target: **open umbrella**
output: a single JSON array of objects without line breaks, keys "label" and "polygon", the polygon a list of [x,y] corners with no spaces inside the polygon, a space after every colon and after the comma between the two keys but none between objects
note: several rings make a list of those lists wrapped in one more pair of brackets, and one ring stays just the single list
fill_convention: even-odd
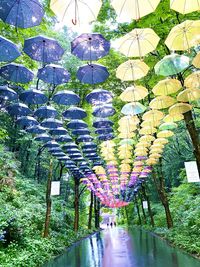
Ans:
[{"label": "open umbrella", "polygon": [[47,83],[53,84],[55,85],[59,85],[68,82],[70,78],[70,74],[67,70],[62,67],[58,65],[50,64],[51,65],[46,65],[46,66],[38,70],[38,72],[37,77],[41,80]]},{"label": "open umbrella", "polygon": [[98,105],[93,108],[93,116],[98,117],[105,118],[111,116],[113,116],[115,114],[115,110],[112,106],[111,104],[106,104],[102,105]]},{"label": "open umbrella", "polygon": [[77,107],[71,107],[67,109],[67,110],[63,112],[63,116],[68,119],[82,119],[86,117],[87,117],[87,113],[82,109]]},{"label": "open umbrella", "polygon": [[35,118],[28,116],[22,116],[24,117],[20,117],[19,120],[18,118],[16,122],[19,126],[24,127],[30,127],[36,125],[38,125],[39,124]]},{"label": "open umbrella", "polygon": [[120,65],[117,69],[116,73],[116,77],[123,81],[134,81],[140,79],[145,76],[146,76],[149,70],[149,68],[143,61],[137,60],[128,60]]},{"label": "open umbrella", "polygon": [[182,87],[181,82],[176,79],[171,79],[167,78],[167,79],[162,80],[157,83],[156,86],[154,86],[153,90],[152,90],[155,95],[168,95],[173,94],[180,90]]},{"label": "open umbrella", "polygon": [[123,113],[125,115],[136,115],[142,113],[146,110],[146,107],[145,106],[138,102],[131,102],[133,103],[129,103],[125,105],[124,105],[121,111],[121,113]]},{"label": "open umbrella", "polygon": [[84,121],[80,120],[71,120],[67,125],[68,128],[71,129],[76,129],[87,128],[87,125]]},{"label": "open umbrella", "polygon": [[60,150],[61,152],[61,148],[60,148],[58,143],[54,141],[51,141],[47,142],[44,146],[47,148],[57,148],[59,152]]},{"label": "open umbrella", "polygon": [[196,11],[200,11],[200,1],[198,0],[193,1],[191,5],[191,0],[170,0],[170,8],[182,14],[186,14]]},{"label": "open umbrella", "polygon": [[14,43],[7,39],[2,36],[0,36],[0,61],[3,62],[11,62],[13,61],[21,55],[21,54],[18,49],[18,47]]},{"label": "open umbrella", "polygon": [[167,115],[163,118],[163,121],[167,123],[171,123],[180,121],[184,119],[184,116],[182,114],[178,114],[172,115],[169,114]]},{"label": "open umbrella", "polygon": [[0,99],[9,100],[9,101],[16,100],[18,97],[17,93],[13,90],[9,88],[6,86],[0,86]]},{"label": "open umbrella", "polygon": [[59,21],[66,25],[71,27],[76,25],[81,26],[79,25],[87,24],[93,21],[95,21],[102,5],[102,1],[100,0],[51,0],[50,5],[50,7],[53,11],[58,17]]},{"label": "open umbrella", "polygon": [[118,21],[121,22],[129,22],[133,20],[137,20],[155,11],[160,1],[161,0],[156,0],[152,1],[148,0],[111,0],[111,4],[115,10],[118,16]]},{"label": "open umbrella", "polygon": [[95,61],[103,57],[109,53],[110,47],[110,42],[105,39],[101,34],[94,33],[86,34],[84,33],[79,36],[72,41],[71,46],[71,50],[72,54],[76,56],[82,60]]},{"label": "open umbrella", "polygon": [[114,134],[110,133],[111,134],[103,134],[98,136],[98,139],[102,141],[104,141],[111,140],[115,138]]},{"label": "open umbrella", "polygon": [[178,94],[177,99],[180,102],[188,102],[195,101],[200,99],[200,90],[196,88],[191,89],[193,88],[189,89],[186,89],[182,91]]},{"label": "open umbrella", "polygon": [[196,71],[192,73],[188,76],[186,78],[184,82],[185,87],[190,88],[195,88],[199,89],[200,87],[200,71]]},{"label": "open umbrella", "polygon": [[106,134],[114,132],[113,131],[113,129],[111,128],[98,128],[95,130],[95,134]]},{"label": "open umbrella", "polygon": [[171,55],[165,56],[162,60],[157,63],[154,68],[157,75],[168,76],[173,75],[179,73],[184,70],[189,66],[189,57],[183,55],[173,54]]},{"label": "open umbrella", "polygon": [[163,112],[156,110],[152,110],[145,112],[142,117],[143,120],[152,121],[157,121],[161,120],[164,116]]},{"label": "open umbrella", "polygon": [[157,46],[160,39],[158,36],[152,29],[148,28],[141,29],[137,28],[135,28],[135,29],[128,33],[122,37],[116,40],[116,47],[117,45],[119,51],[128,57],[142,57],[156,49]]},{"label": "open umbrella", "polygon": [[27,104],[45,104],[48,100],[47,96],[42,92],[38,90],[32,89],[34,90],[27,90],[21,93],[19,97],[19,99]]},{"label": "open umbrella", "polygon": [[173,50],[181,51],[188,50],[196,44],[196,39],[198,35],[199,37],[200,25],[200,20],[187,20],[179,24],[172,28],[165,42],[165,43],[169,49],[175,51]]},{"label": "open umbrella", "polygon": [[38,141],[47,142],[52,140],[52,136],[51,138],[48,134],[39,134],[41,135],[37,135],[35,138],[35,141]]},{"label": "open umbrella", "polygon": [[52,99],[55,103],[63,105],[75,105],[79,103],[80,101],[80,97],[78,95],[71,91],[63,90],[64,91],[60,91],[55,94]]},{"label": "open umbrella", "polygon": [[77,129],[72,131],[72,134],[77,135],[85,135],[90,134],[90,131],[89,130],[84,128],[85,129]]},{"label": "open umbrella", "polygon": [[49,130],[49,133],[52,135],[64,135],[68,134],[68,131],[63,127],[55,127],[57,128],[53,128]]},{"label": "open umbrella", "polygon": [[47,118],[49,119],[44,119],[46,120],[42,121],[41,126],[45,127],[46,128],[52,129],[53,128],[61,127],[63,126],[63,122],[59,120],[53,119],[55,118]]},{"label": "open umbrella", "polygon": [[14,116],[26,116],[31,114],[33,112],[24,104],[20,103],[16,103],[16,104],[9,105],[6,109],[9,114],[9,115]]},{"label": "open umbrella", "polygon": [[141,86],[133,86],[126,88],[122,93],[120,96],[120,99],[123,101],[129,102],[133,102],[138,101],[143,99],[148,95],[148,91],[145,87]]},{"label": "open umbrella", "polygon": [[64,50],[60,45],[57,40],[38,35],[40,36],[32,37],[30,38],[25,40],[24,45],[24,51],[28,56],[34,60],[46,63],[56,62],[60,60],[64,53]]},{"label": "open umbrella", "polygon": [[42,106],[38,108],[34,113],[35,116],[39,118],[52,118],[56,117],[58,113],[56,109],[50,106]]},{"label": "open umbrella", "polygon": [[164,131],[160,131],[157,135],[158,138],[167,138],[173,136],[174,134],[172,131],[168,130],[162,130]]},{"label": "open umbrella", "polygon": [[6,23],[13,25],[16,27],[23,28],[30,28],[36,26],[40,24],[44,15],[44,11],[42,6],[38,0],[19,0],[15,1],[11,0],[1,0],[0,5],[0,19],[1,19]]},{"label": "open umbrella", "polygon": [[176,115],[183,114],[191,110],[192,108],[193,107],[189,104],[185,103],[178,103],[174,105],[169,108],[169,114],[172,115]]},{"label": "open umbrella", "polygon": [[172,122],[173,123],[163,123],[159,126],[159,130],[163,131],[164,130],[172,130],[177,128],[177,124]]},{"label": "open umbrella", "polygon": [[77,77],[80,81],[81,82],[87,84],[93,84],[102,83],[109,77],[109,73],[106,67],[102,65],[98,64],[87,64],[80,67],[79,68],[77,72]]},{"label": "open umbrella", "polygon": [[85,98],[87,102],[93,105],[94,105],[109,103],[111,102],[113,97],[112,92],[106,90],[100,89],[96,89],[94,90],[85,97],[87,98]]},{"label": "open umbrella", "polygon": [[93,127],[98,128],[106,128],[112,126],[113,126],[114,123],[111,121],[107,119],[98,119],[93,123]]},{"label": "open umbrella", "polygon": [[93,140],[94,138],[92,136],[88,135],[81,135],[83,136],[79,136],[77,139],[77,142],[89,142]]},{"label": "open umbrella", "polygon": [[72,140],[72,139],[68,134],[66,135],[61,135],[55,138],[55,141],[60,142],[71,142]]},{"label": "open umbrella", "polygon": [[26,129],[26,131],[32,134],[44,134],[46,131],[47,130],[43,127],[39,125],[36,125],[32,126]]},{"label": "open umbrella", "polygon": [[194,58],[192,62],[192,63],[195,67],[196,68],[200,68],[200,52],[198,52]]},{"label": "open umbrella", "polygon": [[173,105],[174,103],[175,105],[176,100],[173,98],[169,96],[161,95],[163,96],[159,96],[155,98],[151,101],[149,105],[151,107],[149,108],[156,109],[164,109],[169,107]]},{"label": "open umbrella", "polygon": [[34,74],[33,72],[32,72],[24,66],[19,64],[11,63],[6,65],[5,65],[0,68],[0,76],[2,76],[5,80],[10,81],[17,83],[21,83],[23,84],[28,83],[33,80]]}]

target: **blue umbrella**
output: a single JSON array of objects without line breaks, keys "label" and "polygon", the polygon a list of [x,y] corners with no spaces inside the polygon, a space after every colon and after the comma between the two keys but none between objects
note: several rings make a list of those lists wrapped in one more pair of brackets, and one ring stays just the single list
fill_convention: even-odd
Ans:
[{"label": "blue umbrella", "polygon": [[30,28],[36,26],[40,24],[44,15],[44,11],[42,6],[38,0],[8,0],[1,0],[0,5],[0,17],[4,22],[19,28]]},{"label": "blue umbrella", "polygon": [[80,120],[71,120],[67,125],[68,128],[70,129],[74,129],[87,128],[87,125],[84,121]]},{"label": "blue umbrella", "polygon": [[77,130],[73,130],[72,133],[72,134],[77,135],[85,135],[90,134],[90,131],[87,129],[75,129]]},{"label": "blue umbrella", "polygon": [[67,70],[62,67],[58,65],[50,64],[51,65],[46,65],[46,66],[38,70],[38,72],[37,77],[41,80],[47,83],[53,84],[55,85],[59,85],[68,82],[70,78],[70,74]]},{"label": "blue umbrella", "polygon": [[41,106],[41,107],[37,109],[34,113],[35,116],[39,118],[54,118],[56,117],[58,113],[56,109],[50,106]]},{"label": "blue umbrella", "polygon": [[83,136],[79,136],[77,139],[77,142],[89,142],[93,140],[94,138],[92,136],[88,135],[81,135]]},{"label": "blue umbrella", "polygon": [[102,65],[98,64],[87,64],[80,67],[79,68],[77,73],[77,77],[80,81],[81,82],[87,84],[93,84],[102,83],[109,77],[109,73],[106,67]]},{"label": "blue umbrella", "polygon": [[34,76],[34,73],[32,72],[24,66],[19,64],[11,63],[6,65],[5,65],[0,68],[0,76],[2,76],[5,80],[10,81],[17,83],[21,83],[24,84],[28,83],[33,80]]},{"label": "blue umbrella", "polygon": [[113,129],[111,128],[99,128],[95,130],[95,134],[108,134],[113,132]]},{"label": "blue umbrella", "polygon": [[99,105],[93,108],[93,116],[98,117],[105,118],[111,116],[113,116],[114,115],[116,111],[115,110],[112,106],[113,105],[106,104],[104,105]]},{"label": "blue umbrella", "polygon": [[24,104],[20,103],[16,103],[16,104],[9,105],[6,109],[10,116],[26,116],[31,114],[33,112]]},{"label": "blue umbrella", "polygon": [[49,130],[49,133],[52,135],[64,135],[68,134],[68,131],[63,127],[57,127],[57,128]]},{"label": "blue umbrella", "polygon": [[73,148],[74,149],[70,148],[72,149],[66,149],[67,153],[70,154],[80,154],[80,153],[79,149]]},{"label": "blue umbrella", "polygon": [[72,144],[67,144],[63,146],[63,149],[71,149],[78,148],[78,145],[74,143],[70,143]]},{"label": "blue umbrella", "polygon": [[59,120],[53,119],[49,118],[51,119],[47,119],[43,121],[42,120],[41,126],[45,127],[46,128],[52,129],[53,128],[62,127],[63,123],[63,122]]},{"label": "blue umbrella", "polygon": [[46,132],[46,129],[43,127],[39,125],[35,125],[35,126],[30,127],[25,130],[28,132],[34,134],[42,134]]},{"label": "blue umbrella", "polygon": [[20,126],[23,127],[30,127],[36,125],[38,125],[39,124],[35,118],[28,116],[24,116],[20,118],[15,122]]},{"label": "blue umbrella", "polygon": [[33,89],[31,90],[27,90],[20,94],[19,99],[27,104],[43,104],[47,102],[48,100],[48,99],[44,93],[38,90]]},{"label": "blue umbrella", "polygon": [[72,41],[71,46],[71,50],[72,54],[83,60],[95,61],[102,57],[103,57],[109,53],[110,47],[110,42],[105,39],[101,34],[93,33],[89,34],[82,34]]},{"label": "blue umbrella", "polygon": [[85,98],[87,102],[93,105],[104,104],[109,103],[111,102],[113,97],[112,92],[106,90],[100,89],[96,89],[94,90],[85,97],[87,98]]},{"label": "blue umbrella", "polygon": [[58,104],[65,105],[77,105],[80,101],[80,97],[78,95],[71,91],[63,90],[65,91],[60,91],[54,95],[52,100],[56,103]]},{"label": "blue umbrella", "polygon": [[48,151],[54,156],[60,156],[61,157],[62,156],[63,157],[67,155],[63,152],[57,151],[59,152],[54,152],[53,148],[52,151]]},{"label": "blue umbrella", "polygon": [[96,152],[96,148],[84,148],[82,149],[83,153],[91,152],[90,153]]},{"label": "blue umbrella", "polygon": [[13,90],[9,88],[6,86],[0,86],[0,99],[9,100],[9,101],[16,100],[18,97],[17,93]]},{"label": "blue umbrella", "polygon": [[41,135],[37,135],[35,138],[35,141],[39,141],[46,142],[50,141],[53,139],[47,134],[39,134]]},{"label": "blue umbrella", "polygon": [[70,167],[71,166],[75,166],[75,164],[72,160],[68,160],[67,162],[66,160],[66,167],[69,166]]},{"label": "blue umbrella", "polygon": [[63,116],[68,119],[82,119],[86,117],[87,117],[87,113],[82,109],[77,107],[72,107],[68,108],[64,113],[63,111]]},{"label": "blue umbrella", "polygon": [[62,149],[60,148],[58,143],[54,141],[50,141],[48,142],[44,145],[46,148],[58,148],[60,150]]},{"label": "blue umbrella", "polygon": [[97,148],[97,145],[95,143],[91,142],[89,142],[85,143],[82,147],[83,149],[86,148]]},{"label": "blue umbrella", "polygon": [[72,140],[72,138],[68,135],[62,135],[54,139],[58,142],[71,142]]},{"label": "blue umbrella", "polygon": [[104,141],[111,140],[115,138],[116,137],[112,134],[105,134],[107,135],[101,134],[103,135],[99,135],[98,138],[99,140]]},{"label": "blue umbrella", "polygon": [[64,161],[69,160],[71,159],[67,156],[57,156],[57,159],[61,161]]},{"label": "blue umbrella", "polygon": [[25,40],[24,45],[24,51],[28,56],[34,60],[46,63],[49,63],[59,61],[62,57],[64,53],[64,50],[60,45],[57,40],[50,38],[49,38],[42,36],[38,35],[40,36],[33,37]]},{"label": "blue umbrella", "polygon": [[16,45],[17,44],[15,44],[9,40],[1,36],[0,37],[0,61],[3,62],[11,62],[13,61],[21,55],[21,54],[18,49]]},{"label": "blue umbrella", "polygon": [[112,121],[105,119],[98,119],[93,123],[93,127],[98,128],[106,128],[112,126],[113,126],[114,123]]}]

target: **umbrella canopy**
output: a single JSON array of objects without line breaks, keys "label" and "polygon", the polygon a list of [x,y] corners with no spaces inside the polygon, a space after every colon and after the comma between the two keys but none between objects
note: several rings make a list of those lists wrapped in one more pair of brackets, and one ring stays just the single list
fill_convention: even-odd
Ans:
[{"label": "umbrella canopy", "polygon": [[97,146],[95,143],[91,142],[87,142],[81,147],[84,148],[96,148]]},{"label": "umbrella canopy", "polygon": [[42,92],[38,90],[32,89],[34,90],[27,90],[21,93],[19,97],[19,99],[27,104],[45,104],[48,100],[47,96]]},{"label": "umbrella canopy", "polygon": [[70,143],[70,144],[65,145],[64,144],[63,149],[71,149],[78,148],[78,145],[74,143]]},{"label": "umbrella canopy", "polygon": [[111,140],[115,138],[114,134],[110,133],[111,134],[103,134],[98,136],[98,139],[102,141],[104,141]]},{"label": "umbrella canopy", "polygon": [[4,22],[19,28],[30,28],[36,26],[40,24],[44,15],[44,11],[42,6],[38,0],[20,0],[16,1],[10,0],[2,0],[0,3],[0,17]]},{"label": "umbrella canopy", "polygon": [[71,91],[63,90],[64,91],[60,91],[54,95],[52,100],[56,103],[58,104],[65,105],[77,105],[80,101],[80,97],[78,95]]},{"label": "umbrella canopy", "polygon": [[80,67],[79,68],[77,73],[77,77],[80,81],[81,82],[87,84],[93,84],[102,83],[109,77],[109,73],[106,67],[102,65],[98,64],[87,64]]},{"label": "umbrella canopy", "polygon": [[16,100],[18,97],[17,93],[13,90],[9,88],[6,86],[0,86],[0,99],[9,100],[9,101]]},{"label": "umbrella canopy", "polygon": [[181,55],[176,54],[172,54],[172,55],[165,56],[162,60],[157,63],[154,68],[157,75],[168,76],[173,75],[179,73],[185,69],[189,66],[189,57]]},{"label": "umbrella canopy", "polygon": [[163,112],[156,110],[151,110],[149,111],[144,113],[142,117],[143,120],[150,121],[160,121],[164,116]]},{"label": "umbrella canopy", "polygon": [[200,52],[198,53],[197,54],[194,58],[192,62],[192,63],[195,67],[196,68],[200,68]]},{"label": "umbrella canopy", "polygon": [[106,128],[112,126],[113,126],[114,123],[111,121],[107,119],[98,119],[93,123],[93,127],[98,128]]},{"label": "umbrella canopy", "polygon": [[68,128],[71,129],[76,129],[87,128],[87,125],[84,121],[80,120],[71,120],[67,125]]},{"label": "umbrella canopy", "polygon": [[168,130],[162,130],[164,131],[160,131],[157,135],[158,138],[167,138],[173,136],[174,134],[172,131]]},{"label": "umbrella canopy", "polygon": [[173,94],[180,90],[182,87],[181,82],[176,79],[171,79],[167,78],[167,79],[162,80],[157,83],[156,86],[154,86],[153,90],[152,90],[155,95],[168,95]]},{"label": "umbrella canopy", "polygon": [[106,90],[100,89],[96,89],[94,90],[85,97],[87,98],[85,98],[87,102],[93,105],[94,105],[109,103],[111,102],[113,97],[112,92]]},{"label": "umbrella canopy", "polygon": [[190,88],[195,88],[199,89],[200,85],[200,71],[196,71],[194,72],[188,76],[186,77],[188,78],[186,78],[184,83],[185,87]]},{"label": "umbrella canopy", "polygon": [[87,117],[87,113],[82,109],[77,107],[72,107],[68,108],[64,113],[63,111],[63,116],[68,119],[82,119],[86,117]]},{"label": "umbrella canopy", "polygon": [[187,20],[179,24],[172,28],[165,42],[165,43],[169,49],[175,51],[173,50],[181,51],[188,50],[195,45],[196,39],[199,34],[200,28],[200,20]]},{"label": "umbrella canopy", "polygon": [[61,135],[55,138],[55,141],[60,142],[71,142],[72,140],[72,139],[68,134],[66,135]]},{"label": "umbrella canopy", "polygon": [[89,142],[93,140],[94,138],[92,136],[88,135],[81,135],[83,136],[79,136],[77,139],[77,142]]},{"label": "umbrella canopy", "polygon": [[36,125],[32,126],[26,129],[26,131],[32,134],[42,134],[46,132],[46,129],[43,127],[39,125]]},{"label": "umbrella canopy", "polygon": [[150,135],[156,133],[157,129],[153,127],[147,126],[145,127],[140,129],[139,134],[142,135]]},{"label": "umbrella canopy", "polygon": [[38,79],[39,79],[47,83],[53,84],[55,85],[59,85],[68,82],[70,78],[70,74],[67,70],[62,67],[58,65],[50,64],[51,65],[46,65],[46,66],[38,70],[38,74],[37,75]]},{"label": "umbrella canopy", "polygon": [[34,113],[35,116],[39,118],[54,118],[56,117],[58,113],[56,109],[50,106],[41,106],[41,107],[37,109]]},{"label": "umbrella canopy", "polygon": [[108,134],[113,132],[113,129],[111,128],[99,128],[95,130],[95,134]]},{"label": "umbrella canopy", "polygon": [[149,105],[151,107],[149,108],[156,109],[164,109],[169,107],[173,105],[174,103],[175,105],[176,100],[173,98],[169,96],[165,96],[165,95],[163,96],[159,96],[155,98],[151,101]]},{"label": "umbrella canopy", "polygon": [[44,146],[47,148],[54,148],[58,149],[53,151],[61,151],[61,148],[60,148],[58,143],[54,141],[51,141],[47,142]]},{"label": "umbrella canopy", "polygon": [[117,69],[116,73],[116,77],[123,81],[134,81],[140,79],[145,76],[146,76],[149,70],[149,68],[143,61],[137,60],[128,60],[120,65]]},{"label": "umbrella canopy", "polygon": [[177,100],[181,102],[188,102],[195,101],[200,99],[200,90],[195,88],[193,89],[186,89],[179,93],[177,97]]},{"label": "umbrella canopy", "polygon": [[170,115],[165,116],[163,120],[163,121],[167,123],[171,123],[180,121],[184,119],[184,116],[182,114],[178,114],[172,115],[168,114]]},{"label": "umbrella canopy", "polygon": [[112,106],[111,104],[106,104],[102,105],[98,105],[93,108],[93,116],[98,117],[105,118],[111,116],[113,116],[115,114],[115,110]]},{"label": "umbrella canopy", "polygon": [[133,86],[126,88],[122,93],[120,96],[121,100],[124,101],[129,102],[133,102],[138,101],[145,98],[148,94],[148,90],[145,87],[141,86]]},{"label": "umbrella canopy", "polygon": [[118,21],[121,22],[129,22],[133,20],[137,20],[155,11],[160,1],[161,0],[148,1],[150,0],[139,0],[141,1],[135,0],[111,0],[111,4],[115,10],[118,16]]},{"label": "umbrella canopy", "polygon": [[22,116],[24,117],[20,117],[16,122],[19,126],[24,127],[30,127],[36,125],[38,125],[39,124],[35,118],[28,116]]},{"label": "umbrella canopy", "polygon": [[193,1],[191,5],[191,0],[170,0],[170,8],[182,14],[186,14],[196,11],[200,11],[200,1],[198,0]]},{"label": "umbrella canopy", "polygon": [[68,134],[68,131],[63,127],[55,127],[57,128],[53,128],[49,130],[49,133],[52,135],[64,135]]},{"label": "umbrella canopy", "polygon": [[9,105],[6,109],[9,114],[9,115],[14,116],[26,116],[31,114],[33,112],[24,104],[20,103],[16,103],[16,104]]},{"label": "umbrella canopy", "polygon": [[52,129],[53,128],[62,127],[63,123],[62,121],[54,119],[55,118],[47,118],[49,119],[44,119],[46,120],[42,121],[41,126],[45,127],[46,128]]},{"label": "umbrella canopy", "polygon": [[163,131],[166,130],[172,130],[177,128],[177,124],[175,123],[164,123],[159,126],[159,130]]},{"label": "umbrella canopy", "polygon": [[146,107],[145,106],[138,102],[131,102],[133,103],[129,103],[125,105],[124,105],[121,111],[121,113],[123,113],[125,115],[136,115],[142,113],[146,110]]},{"label": "umbrella canopy", "polygon": [[18,49],[18,48],[14,43],[7,39],[2,36],[0,36],[0,61],[3,62],[11,62],[13,61],[21,55],[21,54]]},{"label": "umbrella canopy", "polygon": [[40,36],[33,37],[25,40],[24,45],[24,51],[28,56],[34,60],[46,63],[56,62],[60,60],[64,54],[64,50],[60,45],[57,40],[38,35]]},{"label": "umbrella canopy", "polygon": [[77,130],[73,130],[72,133],[72,134],[77,135],[85,135],[90,134],[90,131],[87,129],[75,129]]},{"label": "umbrella canopy", "polygon": [[144,141],[145,142],[151,142],[155,140],[155,137],[154,137],[150,135],[143,135],[142,138],[141,136],[139,140],[142,142]]},{"label": "umbrella canopy", "polygon": [[95,61],[103,57],[109,53],[110,47],[110,42],[105,39],[101,34],[93,33],[87,34],[83,33],[85,34],[82,34],[72,41],[71,46],[71,50],[72,54],[76,56],[82,60]]},{"label": "umbrella canopy", "polygon": [[80,25],[87,24],[93,21],[95,21],[102,5],[102,1],[100,0],[51,0],[50,5],[50,7],[53,11],[58,17],[59,21],[66,25],[71,27],[76,25]]},{"label": "umbrella canopy", "polygon": [[51,138],[48,134],[39,134],[41,135],[37,135],[35,138],[35,141],[38,141],[47,142],[52,140],[52,136]]},{"label": "umbrella canopy", "polygon": [[169,114],[172,115],[183,114],[191,110],[192,108],[193,107],[189,104],[183,103],[178,103],[174,105],[169,108]]},{"label": "umbrella canopy", "polygon": [[116,45],[121,53],[128,57],[143,57],[147,54],[155,50],[157,46],[160,39],[158,36],[152,29],[148,28],[141,29],[137,28],[135,28],[135,29],[120,38],[116,41]]},{"label": "umbrella canopy", "polygon": [[21,83],[24,84],[28,83],[33,80],[34,76],[34,73],[32,72],[24,66],[19,64],[11,63],[6,65],[5,65],[0,68],[0,76],[2,76],[5,80],[10,81],[17,83]]}]

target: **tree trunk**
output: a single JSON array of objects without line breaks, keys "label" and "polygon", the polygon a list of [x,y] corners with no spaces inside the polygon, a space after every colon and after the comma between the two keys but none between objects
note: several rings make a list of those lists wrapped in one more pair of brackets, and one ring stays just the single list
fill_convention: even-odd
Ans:
[{"label": "tree trunk", "polygon": [[140,199],[142,212],[143,216],[144,224],[147,224],[146,216],[145,211],[143,205],[143,197],[141,193],[140,194]]},{"label": "tree trunk", "polygon": [[51,189],[52,173],[52,159],[50,159],[49,173],[47,183],[46,200],[46,210],[45,227],[43,237],[46,238],[48,237],[49,233],[49,228],[51,212],[51,207],[52,203],[51,196]]},{"label": "tree trunk", "polygon": [[91,229],[92,227],[92,218],[93,210],[94,196],[92,190],[91,193],[90,197],[91,196],[89,211],[88,227],[88,229]]},{"label": "tree trunk", "polygon": [[151,207],[151,205],[150,201],[149,196],[146,192],[146,189],[144,184],[143,183],[142,188],[143,195],[147,202],[148,208],[148,212],[149,214],[152,227],[153,227],[155,226],[154,219]]},{"label": "tree trunk", "polygon": [[100,203],[96,196],[94,196],[94,206],[95,220],[95,228],[96,228],[98,229],[100,225]]},{"label": "tree trunk", "polygon": [[79,187],[80,183],[78,179],[75,178],[74,181],[74,186],[75,184],[74,190],[75,194],[74,205],[75,216],[74,217],[74,231],[76,231],[77,233],[79,226]]},{"label": "tree trunk", "polygon": [[186,113],[184,113],[184,118],[188,132],[189,132],[192,142],[194,150],[193,152],[196,159],[198,170],[200,175],[200,146],[199,137],[194,121],[191,110]]},{"label": "tree trunk", "polygon": [[138,203],[137,198],[138,197],[134,196],[135,205],[136,205],[137,212],[139,223],[139,225],[143,225],[142,224],[140,213],[139,207]]}]

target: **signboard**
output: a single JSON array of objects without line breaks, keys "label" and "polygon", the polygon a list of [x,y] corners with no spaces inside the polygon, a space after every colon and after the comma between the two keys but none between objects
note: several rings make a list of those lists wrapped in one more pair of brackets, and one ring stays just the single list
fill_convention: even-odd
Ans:
[{"label": "signboard", "polygon": [[60,195],[60,181],[52,181],[51,184],[51,196],[55,196]]},{"label": "signboard", "polygon": [[147,201],[143,201],[143,207],[144,209],[148,209],[148,205]]},{"label": "signboard", "polygon": [[189,161],[191,162],[186,162],[184,163],[185,165],[187,177],[188,182],[191,183],[196,182],[200,182],[200,179],[199,175],[196,161]]}]

